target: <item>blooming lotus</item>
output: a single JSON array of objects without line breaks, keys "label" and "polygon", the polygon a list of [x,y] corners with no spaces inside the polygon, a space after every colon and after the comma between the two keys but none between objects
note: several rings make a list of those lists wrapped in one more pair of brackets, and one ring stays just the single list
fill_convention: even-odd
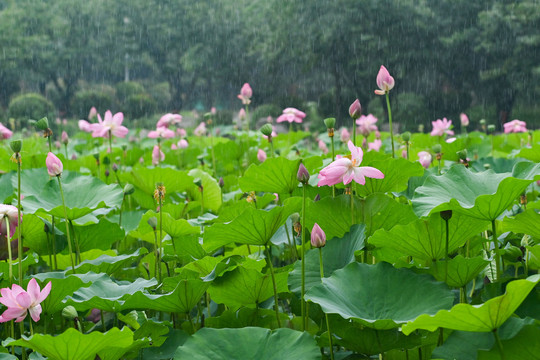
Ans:
[{"label": "blooming lotus", "polygon": [[372,142],[368,143],[368,151],[379,151],[382,145],[382,143],[381,139],[376,139]]},{"label": "blooming lotus", "polygon": [[282,115],[279,116],[276,121],[279,123],[279,122],[283,122],[285,121],[291,123],[295,122],[298,123],[302,123],[303,119],[307,116],[305,113],[295,108],[286,108],[285,110],[284,108]]},{"label": "blooming lotus", "polygon": [[369,115],[365,115],[359,116],[361,117],[356,120],[356,124],[360,127],[358,127],[358,130],[362,135],[367,137],[371,132],[379,130],[375,124],[379,120],[372,114],[367,114]]},{"label": "blooming lotus", "polygon": [[164,115],[158,120],[156,127],[158,128],[163,127],[167,128],[168,126],[180,123],[182,120],[182,116],[178,114],[176,114],[168,113]]},{"label": "blooming lotus", "polygon": [[418,160],[422,166],[426,169],[431,165],[432,160],[432,156],[429,152],[425,151],[422,151],[418,153],[419,160]]},{"label": "blooming lotus", "polygon": [[7,139],[11,138],[13,134],[11,130],[10,130],[0,123],[0,138],[3,139]]},{"label": "blooming lotus", "polygon": [[166,127],[159,127],[158,125],[157,129],[149,132],[148,135],[149,138],[171,138],[175,136],[175,131],[171,130]]},{"label": "blooming lotus", "polygon": [[49,152],[46,159],[46,165],[49,176],[54,177],[59,176],[62,174],[63,170],[63,164],[59,158],[51,152]]},{"label": "blooming lotus", "polygon": [[326,167],[321,170],[318,176],[319,179],[318,186],[329,185],[335,185],[341,183],[347,185],[353,180],[361,185],[365,185],[365,177],[380,179],[384,178],[384,174],[378,169],[371,167],[360,167],[363,157],[363,152],[361,148],[355,146],[350,140],[348,143],[348,147],[351,152],[350,158],[348,157],[340,157]]},{"label": "blooming lotus", "polygon": [[162,161],[164,161],[165,157],[165,156],[161,149],[158,145],[155,145],[152,152],[152,163],[155,167],[156,166]]},{"label": "blooming lotus", "polygon": [[446,118],[441,119],[437,119],[436,121],[432,121],[433,131],[432,129],[431,136],[442,136],[445,134],[450,135],[454,135],[454,132],[451,130],[452,126],[452,120],[449,120]]},{"label": "blooming lotus", "polygon": [[517,119],[511,121],[504,124],[503,123],[504,129],[504,133],[510,133],[515,132],[513,133],[527,132],[526,123]]},{"label": "blooming lotus", "polygon": [[241,89],[240,93],[237,97],[241,100],[244,105],[249,105],[251,101],[252,94],[252,90],[249,84],[245,82]]},{"label": "blooming lotus", "polygon": [[0,204],[0,235],[6,236],[7,232],[6,218],[9,223],[9,237],[13,237],[15,230],[18,225],[18,210],[16,206],[10,205]]},{"label": "blooming lotus", "polygon": [[183,149],[187,148],[189,144],[188,145],[188,141],[184,139],[180,139],[177,144],[178,148]]},{"label": "blooming lotus", "polygon": [[108,137],[109,132],[114,136],[123,138],[127,135],[128,131],[126,127],[121,125],[123,121],[124,117],[123,113],[119,112],[113,116],[109,109],[105,114],[103,121],[101,117],[98,113],[97,115],[98,119],[98,123],[92,124],[92,131],[93,129],[92,137]]},{"label": "blooming lotus", "polygon": [[13,320],[20,322],[24,320],[29,312],[32,320],[36,322],[40,320],[40,315],[42,311],[40,303],[44,301],[50,293],[52,284],[50,282],[41,290],[36,280],[33,277],[28,284],[26,292],[23,288],[16,284],[12,285],[12,289],[8,288],[4,288],[0,289],[0,303],[8,307],[0,317],[0,322],[5,322]]},{"label": "blooming lotus", "polygon": [[395,84],[394,78],[390,75],[387,69],[382,65],[381,66],[376,79],[377,85],[380,89],[374,90],[375,94],[380,95],[384,95],[390,91],[394,86]]},{"label": "blooming lotus", "polygon": [[206,134],[206,130],[207,131],[205,122],[202,122],[195,128],[194,133],[197,136],[202,136]]}]

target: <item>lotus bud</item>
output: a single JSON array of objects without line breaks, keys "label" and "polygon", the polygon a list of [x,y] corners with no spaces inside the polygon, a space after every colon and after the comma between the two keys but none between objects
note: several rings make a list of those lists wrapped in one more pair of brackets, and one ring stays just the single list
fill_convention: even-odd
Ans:
[{"label": "lotus bud", "polygon": [[225,187],[224,186],[224,182],[223,177],[220,177],[218,183],[218,184],[220,187],[221,188]]},{"label": "lotus bud", "polygon": [[300,163],[299,168],[297,173],[297,177],[298,181],[299,181],[305,185],[307,184],[310,178],[310,175],[303,163]]},{"label": "lotus bud", "polygon": [[66,131],[62,131],[61,138],[61,142],[65,145],[67,145],[69,141],[69,139],[68,135]]},{"label": "lotus bud", "polygon": [[127,183],[124,187],[123,191],[125,196],[126,196],[130,195],[134,193],[135,189],[133,185],[129,183]]},{"label": "lotus bud", "polygon": [[325,233],[320,227],[317,223],[315,223],[312,229],[311,234],[311,245],[316,248],[320,248],[325,246],[326,242],[326,235]]},{"label": "lotus bud", "polygon": [[457,154],[460,160],[465,160],[463,161],[467,160],[467,150],[465,149],[462,150],[457,152]]},{"label": "lotus bud", "polygon": [[261,163],[265,161],[267,158],[267,156],[264,150],[260,149],[259,149],[257,154],[257,158]]},{"label": "lotus bud", "polygon": [[349,109],[349,113],[352,119],[353,118],[355,120],[359,118],[361,115],[361,105],[359,100],[357,99],[350,105]]},{"label": "lotus bud", "polygon": [[115,163],[113,163],[112,168],[113,171],[116,172],[118,171],[118,165]]},{"label": "lotus bud", "polygon": [[70,320],[74,320],[78,318],[78,314],[76,309],[73,306],[69,305],[70,306],[66,306],[62,311],[62,316],[67,319]]},{"label": "lotus bud", "polygon": [[487,127],[487,131],[490,133],[493,133],[495,130],[495,125],[491,124],[490,123]]},{"label": "lotus bud", "polygon": [[152,217],[147,220],[148,226],[149,224],[151,228],[155,231],[157,227],[157,224],[158,222],[156,217]]},{"label": "lotus bud", "polygon": [[22,147],[22,140],[13,140],[15,141],[11,141],[10,145],[11,149],[14,153],[18,153],[21,151]]},{"label": "lotus bud", "polygon": [[464,113],[461,113],[460,116],[461,125],[464,127],[470,126],[469,125],[469,120],[468,116]]},{"label": "lotus bud", "polygon": [[106,177],[109,177],[110,173],[108,169],[106,169],[104,173]]},{"label": "lotus bud", "polygon": [[450,220],[452,216],[452,210],[443,210],[445,211],[441,211],[440,214],[441,218],[446,221]]},{"label": "lotus bud", "polygon": [[46,165],[49,176],[53,177],[62,175],[63,170],[63,165],[60,159],[55,155],[51,152],[49,152],[46,159]]},{"label": "lotus bud", "polygon": [[320,194],[317,194],[314,199],[314,202],[320,201]]},{"label": "lotus bud", "polygon": [[261,133],[266,136],[270,137],[272,133],[273,129],[271,124],[268,123],[264,125],[260,128]]},{"label": "lotus bud", "polygon": [[437,154],[441,153],[442,149],[442,146],[439,144],[434,144],[432,148],[433,152]]},{"label": "lotus bud", "polygon": [[106,155],[103,159],[103,164],[105,165],[109,165],[110,163],[110,158],[107,156]]}]

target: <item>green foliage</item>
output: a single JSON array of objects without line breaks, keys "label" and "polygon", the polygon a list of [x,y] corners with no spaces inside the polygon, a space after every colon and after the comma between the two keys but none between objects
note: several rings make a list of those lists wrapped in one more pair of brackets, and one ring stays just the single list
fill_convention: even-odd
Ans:
[{"label": "green foliage", "polygon": [[102,116],[105,112],[107,110],[113,109],[114,101],[114,93],[111,91],[106,89],[87,89],[76,92],[71,102],[71,108],[73,113],[81,119],[86,119],[91,108],[95,107]]},{"label": "green foliage", "polygon": [[55,118],[55,110],[53,104],[43,96],[37,93],[26,93],[15,97],[9,102],[8,114],[10,118],[13,118],[20,122],[21,126],[25,126],[27,120],[31,119],[38,120],[45,116],[51,119]]},{"label": "green foliage", "polygon": [[266,120],[267,117],[270,116],[274,119],[281,114],[283,109],[277,105],[273,104],[263,104],[256,107],[251,113],[252,123],[255,124],[259,122],[262,119]]},{"label": "green foliage", "polygon": [[156,102],[150,95],[142,93],[144,94],[133,94],[128,96],[126,100],[125,107],[125,113],[128,118],[136,119],[151,115],[157,111]]},{"label": "green foliage", "polygon": [[117,83],[115,87],[116,91],[116,97],[120,104],[125,104],[127,100],[130,96],[135,95],[145,94],[146,92],[144,87],[141,83],[133,81],[128,82],[123,82]]}]

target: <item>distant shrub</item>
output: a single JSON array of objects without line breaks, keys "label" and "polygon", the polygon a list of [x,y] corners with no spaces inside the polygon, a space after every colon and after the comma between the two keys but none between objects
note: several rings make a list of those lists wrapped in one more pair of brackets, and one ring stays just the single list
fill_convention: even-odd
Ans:
[{"label": "distant shrub", "polygon": [[115,87],[116,91],[116,97],[119,103],[121,108],[126,104],[127,100],[130,96],[135,95],[145,94],[146,92],[144,87],[141,83],[132,81],[130,82],[123,82],[117,83]]},{"label": "distant shrub", "polygon": [[27,94],[22,94],[15,97],[10,101],[8,109],[8,116],[15,119],[16,121],[20,123],[20,126],[25,127],[28,120],[31,119],[38,120],[45,116],[51,119],[55,118],[55,109],[53,104],[43,96],[37,93],[25,93]]},{"label": "distant shrub", "polygon": [[281,115],[283,109],[278,106],[279,105],[273,104],[263,104],[254,109],[254,110],[251,114],[252,123],[256,123],[261,119],[265,119],[269,116],[272,116],[275,120],[277,116]]},{"label": "distant shrub", "polygon": [[71,110],[74,115],[82,119],[86,119],[91,108],[95,106],[99,113],[103,115],[107,109],[113,110],[114,104],[114,91],[111,89],[87,89],[76,92],[71,102]]},{"label": "distant shrub", "polygon": [[[497,116],[495,106],[490,106],[478,105],[470,108],[465,111],[469,118],[470,124],[468,127],[468,131],[480,130],[481,127],[479,123],[480,119],[485,119],[488,124],[496,124],[497,120]],[[457,118],[457,122],[459,122],[459,118]]]},{"label": "distant shrub", "polygon": [[406,92],[397,94],[395,107],[393,109],[393,121],[401,125],[399,131],[418,131],[418,126],[421,124],[427,125],[431,120],[429,117],[429,113],[426,108],[425,96],[410,92]]},{"label": "distant shrub", "polygon": [[153,85],[149,88],[148,92],[151,97],[155,100],[158,111],[166,113],[171,111],[170,107],[171,97],[170,88],[168,82],[164,82]]},{"label": "distant shrub", "polygon": [[154,114],[156,111],[156,102],[150,95],[146,94],[136,94],[128,97],[126,101],[126,105],[124,111],[125,115],[129,118],[136,119]]}]

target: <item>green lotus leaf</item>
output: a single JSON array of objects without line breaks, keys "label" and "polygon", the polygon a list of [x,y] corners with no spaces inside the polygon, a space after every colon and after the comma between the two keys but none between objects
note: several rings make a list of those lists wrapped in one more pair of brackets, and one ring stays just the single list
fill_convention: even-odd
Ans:
[{"label": "green lotus leaf", "polygon": [[61,334],[56,336],[36,334],[29,338],[23,337],[24,338],[9,343],[9,346],[20,346],[34,350],[51,359],[64,360],[93,360],[99,352],[109,347],[122,347],[128,350],[133,341],[133,333],[129,328],[125,327],[121,330],[114,328],[105,333],[97,332],[93,332],[89,334],[83,334],[77,330],[70,328]]},{"label": "green lotus leaf", "polygon": [[[325,278],[321,284],[312,287],[305,295],[305,299],[320,305],[325,313],[335,313],[346,319],[353,319],[371,328],[382,330],[393,329],[414,319],[423,314],[433,314],[442,309],[449,309],[452,305],[454,298],[452,293],[445,284],[436,282],[431,276],[417,274],[407,269],[396,269],[389,264],[382,262],[375,265],[362,264],[354,262],[341,269],[334,272],[329,278]],[[406,303],[396,300],[398,299],[406,299]]]},{"label": "green lotus leaf", "polygon": [[412,201],[415,213],[419,216],[426,216],[432,213],[450,209],[460,212],[479,219],[494,220],[515,201],[540,172],[540,167],[531,166],[527,163],[518,163],[514,168],[514,178],[509,173],[497,174],[490,170],[479,173],[474,173],[460,165],[452,166],[449,171],[441,176],[431,176],[425,181],[424,185],[416,189],[415,197]]},{"label": "green lotus leaf", "polygon": [[[23,214],[23,221],[22,234],[24,241],[24,247],[28,247],[30,250],[42,255],[53,254],[52,243],[52,233],[49,240],[44,230],[45,224],[43,220],[34,214]],[[64,246],[60,241],[60,237],[57,233],[56,238],[56,249],[58,252],[62,250]],[[16,232],[14,237],[18,236]]]},{"label": "green lotus leaf", "polygon": [[[71,178],[62,179],[62,183],[67,211],[67,219],[74,220],[91,213],[97,209],[107,207],[119,207],[122,201],[123,195],[122,189],[117,184],[107,185],[96,178],[87,176],[78,175]],[[46,183],[38,196],[31,195],[24,198],[22,203],[26,212],[48,214],[64,219],[64,210],[58,184],[57,179],[52,179]]]},{"label": "green lotus leaf", "polygon": [[461,255],[457,255],[457,256],[447,261],[437,261],[432,264],[429,271],[437,280],[446,282],[450,287],[463,287],[475,278],[489,263],[489,261],[483,259],[482,257],[466,258]]},{"label": "green lotus leaf", "polygon": [[130,297],[137,292],[139,292],[149,287],[155,286],[157,283],[156,279],[146,280],[140,278],[136,279],[133,283],[125,281],[116,282],[105,275],[103,277],[95,281],[88,287],[77,290],[72,296],[68,296],[66,300],[66,305],[72,305],[78,310],[82,311],[96,308],[107,311],[113,312],[123,310],[124,297]]},{"label": "green lotus leaf", "polygon": [[[124,232],[117,223],[113,223],[106,219],[101,219],[97,224],[83,225],[83,226],[74,224],[71,236],[75,236],[78,242],[80,252],[83,252],[95,249],[107,250],[112,248],[113,243],[122,239],[125,234]],[[64,225],[63,229],[65,229]]]},{"label": "green lotus leaf", "polygon": [[283,157],[277,157],[275,158],[269,158],[264,162],[258,165],[254,164],[250,166],[239,180],[240,187],[244,192],[253,191],[262,191],[271,193],[286,194],[290,194],[298,186],[297,171],[301,160],[289,160]]},{"label": "green lotus leaf", "polygon": [[530,160],[534,162],[540,162],[540,144],[536,143],[531,146],[533,147],[523,147],[519,152],[517,156],[521,158],[524,158]]},{"label": "green lotus leaf", "polygon": [[[22,266],[23,274],[25,274],[30,266],[34,265],[39,263],[39,256],[35,253],[31,253],[26,256],[22,261]],[[8,278],[9,268],[7,261],[2,261],[0,264],[0,273],[2,277],[6,279]],[[16,277],[18,273],[18,267],[19,261],[15,259],[12,264],[13,273]]]},{"label": "green lotus leaf", "polygon": [[4,174],[0,176],[0,203],[4,203],[5,200],[9,197],[13,195],[14,195],[14,189],[11,184],[12,184],[12,179],[14,172],[9,172],[11,173]]},{"label": "green lotus leaf", "polygon": [[487,332],[493,331],[497,329],[510,317],[540,280],[540,275],[539,274],[520,280],[515,280],[508,283],[505,294],[491,299],[480,305],[459,304],[455,306],[450,310],[442,310],[434,315],[423,315],[403,326],[402,331],[407,335],[417,329],[425,329],[429,331],[434,331],[440,327],[456,330],[466,331]]},{"label": "green lotus leaf", "polygon": [[536,238],[540,239],[540,213],[535,209],[530,209],[530,208],[521,213],[517,215],[513,218],[504,218],[502,223],[503,231],[511,231],[518,234],[522,234],[522,233],[530,235]]},{"label": "green lotus leaf", "polygon": [[[106,255],[102,255],[96,259],[83,261],[75,267],[75,272],[81,274],[89,272],[100,273],[105,273],[110,275],[123,268],[131,266],[134,262],[142,256],[148,253],[147,248],[140,248],[131,254],[125,254],[113,256]],[[71,268],[67,268],[66,273],[72,273]]]},{"label": "green lotus leaf", "polygon": [[[366,237],[368,238],[377,230],[381,228],[388,230],[398,224],[407,224],[417,218],[409,205],[399,203],[387,195],[381,194],[371,194],[364,200],[355,199],[354,209],[355,215],[355,223],[366,224]],[[310,230],[316,222],[325,232],[328,239],[335,238],[341,238],[344,234],[348,232],[352,225],[350,203],[350,196],[346,195],[340,195],[335,198],[329,197],[324,198],[316,202],[308,201],[306,205],[306,224]]]},{"label": "green lotus leaf", "polygon": [[505,355],[501,356],[499,348],[494,345],[490,351],[486,351],[480,350],[478,353],[478,360],[485,360],[514,359],[518,360],[525,359],[538,359],[540,352],[540,342],[536,340],[540,339],[540,328],[534,325],[530,325],[525,327],[519,332],[517,336],[507,340],[502,340],[501,344]]},{"label": "green lotus leaf", "polygon": [[[276,314],[274,309],[252,308],[243,307],[237,310],[228,309],[222,312],[219,316],[215,316],[205,319],[205,326],[212,328],[242,328],[252,326],[272,329],[277,328]],[[280,313],[280,320],[283,325],[290,320],[289,316],[284,313]]]},{"label": "green lotus leaf", "polygon": [[374,193],[399,192],[405,190],[407,187],[409,178],[420,176],[425,172],[422,166],[419,162],[411,162],[402,158],[393,159],[392,157],[388,159],[370,162],[365,164],[380,170],[384,175],[384,179],[378,179],[366,178],[366,182],[364,186],[360,185],[354,185],[359,195],[364,196]]},{"label": "green lotus leaf", "polygon": [[[445,257],[446,245],[446,226],[445,221],[441,218],[440,213],[434,213],[427,219],[418,219],[406,225],[397,225],[388,231],[383,229],[376,232],[369,240],[370,244],[383,249],[387,248],[405,256],[411,256],[428,261],[441,259]],[[451,254],[471,238],[482,231],[486,230],[490,224],[486,221],[471,218],[467,216],[454,212],[452,216],[449,220],[449,241],[448,252]]]},{"label": "green lotus leaf", "polygon": [[315,341],[309,334],[284,328],[272,330],[255,327],[247,327],[239,329],[222,329],[202,328],[177,349],[174,359],[206,360],[210,358],[214,360],[245,359],[270,360],[295,359],[312,360],[319,360],[321,355]]},{"label": "green lotus leaf", "polygon": [[244,244],[257,245],[262,246],[268,243],[278,228],[284,224],[289,215],[299,210],[301,199],[297,198],[290,198],[285,202],[284,206],[277,206],[268,211],[251,208],[246,208],[242,214],[229,223],[225,224],[218,223],[206,228],[204,234],[204,241],[203,248],[210,253],[216,250],[220,247],[233,242]]},{"label": "green lotus leaf", "polygon": [[[219,186],[217,181],[209,174],[199,169],[193,169],[189,171],[188,175],[195,179],[200,179],[203,187],[203,202],[205,210],[209,209],[216,213],[221,206],[222,201],[221,198],[221,189]],[[192,187],[189,191],[191,198],[197,201],[201,201],[201,193],[198,188]]]},{"label": "green lotus leaf", "polygon": [[528,256],[527,258],[529,269],[538,270],[540,269],[540,244],[536,244],[538,245],[530,246],[525,246],[528,251]]},{"label": "green lotus leaf", "polygon": [[[150,335],[152,339],[152,347],[149,347],[142,350],[142,359],[149,360],[165,360],[172,359],[177,348],[185,343],[189,336],[186,332],[178,329],[170,329],[162,324],[156,324],[165,327],[165,334],[160,328],[150,327],[146,330],[143,329],[146,324],[153,324],[152,322],[148,321],[142,325],[140,329],[135,332],[135,337],[140,336],[146,337]],[[162,342],[161,337],[156,337],[162,334],[167,336]],[[139,336],[140,330],[144,330]]]},{"label": "green lotus leaf", "polygon": [[[259,270],[247,269],[243,267],[238,267],[232,271],[225,273],[223,276],[213,281],[208,291],[213,301],[217,303],[222,303],[232,308],[237,308],[243,306],[259,304],[273,296],[273,288],[271,274],[262,274]],[[288,273],[285,271],[276,271],[275,276],[277,289],[278,293],[287,292],[287,279]]]},{"label": "green lotus leaf", "polygon": [[[342,268],[355,261],[355,251],[360,250],[364,248],[365,232],[365,224],[353,225],[348,233],[341,238],[334,238],[326,242],[326,246],[322,249],[324,274],[327,279],[334,271]],[[308,290],[313,286],[321,283],[319,251],[317,248],[306,252],[305,265],[305,289]],[[300,295],[301,291],[301,262],[299,259],[294,265],[294,270],[289,273],[288,283],[290,291]]]},{"label": "green lotus leaf", "polygon": [[206,283],[199,279],[184,279],[179,281],[175,289],[171,292],[163,294],[149,294],[139,291],[136,292],[131,295],[126,297],[121,309],[126,310],[138,309],[143,310],[151,310],[186,314],[197,305],[201,298],[208,288],[210,284]]}]

